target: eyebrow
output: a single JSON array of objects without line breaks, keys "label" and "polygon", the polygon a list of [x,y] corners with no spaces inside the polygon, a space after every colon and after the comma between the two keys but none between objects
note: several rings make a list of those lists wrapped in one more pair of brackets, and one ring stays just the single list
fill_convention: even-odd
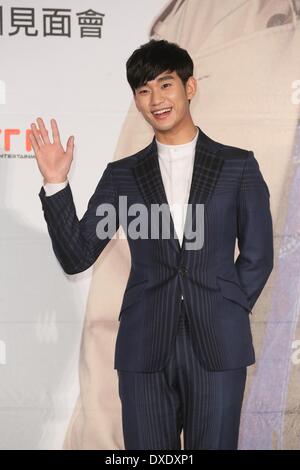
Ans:
[{"label": "eyebrow", "polygon": [[170,75],[167,75],[163,76],[157,79],[157,81],[160,81],[173,79],[173,80],[175,79],[174,76]]},{"label": "eyebrow", "polygon": [[[157,79],[158,82],[161,82],[167,80],[175,80],[175,77],[171,75],[166,75],[164,76],[163,76]],[[143,87],[147,86],[147,84],[143,84],[145,85],[141,85],[140,87],[137,88],[139,89]]]}]

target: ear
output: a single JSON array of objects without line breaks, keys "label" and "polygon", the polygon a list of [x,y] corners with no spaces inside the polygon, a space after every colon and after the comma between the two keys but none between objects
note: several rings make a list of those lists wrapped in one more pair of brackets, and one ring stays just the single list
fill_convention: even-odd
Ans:
[{"label": "ear", "polygon": [[194,76],[190,76],[192,77],[189,77],[186,83],[186,90],[187,98],[191,100],[196,93],[197,89],[197,81]]}]

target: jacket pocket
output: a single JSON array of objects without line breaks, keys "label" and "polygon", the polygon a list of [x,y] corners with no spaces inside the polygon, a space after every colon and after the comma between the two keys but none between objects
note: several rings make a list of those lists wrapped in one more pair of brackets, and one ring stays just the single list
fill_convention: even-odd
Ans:
[{"label": "jacket pocket", "polygon": [[124,310],[136,302],[137,302],[142,299],[142,295],[147,285],[148,281],[149,280],[143,280],[137,284],[130,286],[126,287],[124,294],[122,303],[118,319],[120,320],[120,318]]},{"label": "jacket pocket", "polygon": [[222,296],[240,305],[245,308],[248,312],[252,313],[250,305],[246,295],[240,286],[240,285],[235,282],[231,280],[225,279],[220,276],[217,276],[217,282],[221,290]]}]

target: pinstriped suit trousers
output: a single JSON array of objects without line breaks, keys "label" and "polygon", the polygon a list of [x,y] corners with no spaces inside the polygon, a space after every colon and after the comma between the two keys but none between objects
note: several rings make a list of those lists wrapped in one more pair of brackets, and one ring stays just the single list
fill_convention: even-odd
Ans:
[{"label": "pinstriped suit trousers", "polygon": [[190,450],[201,449],[237,449],[240,417],[247,372],[246,368],[222,371],[209,371],[203,368],[194,353],[189,330],[189,322],[186,314],[184,300],[181,300],[181,313],[174,348],[166,366],[162,370],[153,372],[137,372],[118,370],[119,392],[122,408],[122,421],[125,450],[177,450],[181,450],[180,434],[183,429],[184,449]]}]

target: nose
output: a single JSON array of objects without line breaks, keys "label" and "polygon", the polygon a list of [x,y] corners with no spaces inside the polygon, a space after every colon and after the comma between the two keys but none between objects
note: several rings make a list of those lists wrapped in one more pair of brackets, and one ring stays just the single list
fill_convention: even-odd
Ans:
[{"label": "nose", "polygon": [[151,106],[153,107],[157,106],[163,101],[163,97],[161,92],[158,88],[157,90],[152,90],[151,97]]}]

